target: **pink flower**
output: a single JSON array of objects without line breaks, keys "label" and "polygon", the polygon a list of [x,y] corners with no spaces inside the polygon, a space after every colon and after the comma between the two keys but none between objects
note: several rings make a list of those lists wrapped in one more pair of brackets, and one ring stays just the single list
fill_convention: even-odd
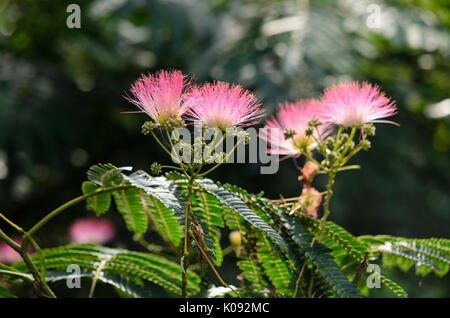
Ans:
[{"label": "pink flower", "polygon": [[[302,147],[309,149],[315,148],[317,144],[314,138],[320,138],[314,129],[313,136],[306,136],[305,132],[311,119],[317,118],[321,107],[320,101],[309,99],[307,100],[301,100],[295,103],[289,103],[281,104],[279,112],[274,116],[267,120],[265,127],[260,134],[260,137],[268,142],[270,145],[269,153],[293,156],[298,156],[301,152]],[[327,125],[319,125],[318,129],[322,138],[327,136]],[[286,139],[284,134],[287,129],[296,131],[293,138]]]},{"label": "pink flower", "polygon": [[376,85],[373,86],[368,83],[362,83],[355,82],[347,84],[340,84],[330,88],[325,91],[321,99],[323,105],[321,113],[321,120],[327,123],[345,127],[359,127],[367,123],[386,123],[397,124],[391,121],[381,120],[380,119],[392,116],[396,114],[397,110],[394,102],[384,95]]},{"label": "pink flower", "polygon": [[183,74],[179,71],[166,71],[162,70],[155,74],[143,75],[132,85],[131,92],[135,98],[126,97],[126,99],[133,103],[152,118],[157,124],[164,124],[170,118],[179,119],[186,109],[183,103],[183,93],[190,88],[190,83],[185,78]]},{"label": "pink flower", "polygon": [[262,117],[264,113],[254,95],[239,86],[221,82],[213,83],[209,83],[193,88],[192,92],[186,96],[186,102],[188,109],[186,113],[188,119],[199,122],[205,126],[217,128],[224,130],[229,127],[243,127],[251,125],[258,122],[258,119]]},{"label": "pink flower", "polygon": [[93,218],[83,218],[75,221],[71,226],[69,230],[71,241],[75,243],[96,243],[103,244],[113,239],[115,235],[115,230],[111,223],[107,221]]},{"label": "pink flower", "polygon": [[317,213],[321,203],[322,197],[322,195],[314,188],[310,186],[304,186],[300,197],[299,198],[298,202],[302,207],[302,211],[305,215],[310,216],[314,218],[317,218]]},{"label": "pink flower", "polygon": [[[15,250],[5,243],[4,242],[0,242],[0,263],[7,264],[9,264],[17,262],[22,260],[21,256]],[[13,241],[20,245],[22,242],[20,238],[16,237],[15,237],[11,239],[13,240]],[[28,250],[28,253],[32,253],[34,249],[30,246]]]}]

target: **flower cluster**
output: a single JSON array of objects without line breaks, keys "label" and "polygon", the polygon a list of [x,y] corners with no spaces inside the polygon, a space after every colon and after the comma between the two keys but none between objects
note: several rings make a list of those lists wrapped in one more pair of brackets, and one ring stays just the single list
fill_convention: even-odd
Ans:
[{"label": "flower cluster", "polygon": [[377,86],[373,86],[367,83],[355,83],[342,84],[326,89],[320,100],[301,100],[295,103],[280,104],[280,111],[266,122],[265,130],[261,133],[260,137],[268,141],[271,146],[270,152],[283,155],[297,156],[306,151],[314,149],[332,133],[333,127],[371,129],[373,123],[385,123],[398,124],[382,119],[396,114],[396,107],[393,101],[384,95]]},{"label": "flower cluster", "polygon": [[183,119],[192,122],[198,122],[207,128],[218,128],[222,130],[232,127],[244,127],[254,124],[264,113],[255,96],[248,91],[239,86],[221,82],[207,83],[200,85],[193,84],[191,80],[187,80],[185,76],[179,71],[161,71],[153,75],[142,76],[134,83],[131,89],[132,97],[126,97],[129,101],[136,105],[152,119],[156,125],[163,126],[171,121],[179,122]]}]

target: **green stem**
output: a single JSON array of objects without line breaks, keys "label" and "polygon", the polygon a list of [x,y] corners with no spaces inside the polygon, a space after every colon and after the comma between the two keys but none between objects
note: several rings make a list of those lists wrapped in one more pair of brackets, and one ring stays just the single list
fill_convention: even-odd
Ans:
[{"label": "green stem", "polygon": [[134,186],[128,185],[119,185],[121,186],[116,186],[108,188],[102,188],[90,193],[80,196],[69,201],[55,209],[48,214],[33,226],[27,233],[31,236],[35,233],[46,224],[46,223],[65,210],[91,197],[104,193],[111,192],[124,189],[132,188]]},{"label": "green stem", "polygon": [[241,142],[242,141],[238,141],[232,149],[225,157],[222,161],[218,163],[213,167],[207,171],[202,173],[198,175],[198,177],[202,177],[205,176],[210,173],[216,169],[221,165],[227,162],[228,159],[231,155],[236,149]]},{"label": "green stem", "polygon": [[190,197],[193,192],[193,186],[194,178],[190,177],[187,188],[188,188],[188,192],[186,195],[186,209],[185,213],[184,236],[184,240],[182,262],[183,262],[182,273],[182,297],[186,299],[187,293],[187,272],[189,265],[189,259],[190,241],[189,237],[190,223],[191,219],[190,218],[191,208]]},{"label": "green stem", "polygon": [[335,181],[335,177],[337,173],[337,169],[333,168],[331,168],[329,173],[328,184],[327,183],[325,198],[323,206],[324,210],[324,213],[320,221],[320,232],[319,241],[322,241],[325,227],[327,219],[330,214],[329,206],[330,200],[333,194],[332,187]]},{"label": "green stem", "polygon": [[0,274],[14,276],[21,278],[23,280],[28,283],[33,283],[34,281],[32,275],[24,273],[12,271],[0,269]]},{"label": "green stem", "polygon": [[296,298],[298,294],[301,289],[300,286],[301,282],[301,278],[304,272],[306,265],[306,259],[305,259],[299,274],[297,280],[296,279],[295,289],[292,298]]},{"label": "green stem", "polygon": [[[15,242],[9,237],[0,229],[0,240],[4,241],[8,245],[16,251],[22,258],[24,262],[30,271],[33,277],[37,284],[37,291],[39,292],[43,291],[46,295],[52,298],[57,298],[45,281],[45,265],[42,260],[43,256],[37,243],[35,249],[40,253],[41,259],[41,265],[44,264],[44,269],[41,274],[32,261],[28,253],[28,244],[23,244],[26,242],[25,239],[21,246]],[[19,227],[2,215],[14,228],[22,229]],[[32,240],[34,242],[29,234],[25,232],[27,238]]]},{"label": "green stem", "polygon": [[226,284],[218,273],[214,266],[210,260],[207,254],[204,250],[199,242],[191,230],[190,229],[189,234],[192,237],[200,251],[203,256],[206,260],[209,266],[222,285],[225,287],[228,287],[228,285]]},{"label": "green stem", "polygon": [[352,141],[356,132],[356,127],[352,127],[352,129],[349,137],[346,143],[343,151],[342,152],[342,156],[345,156]]},{"label": "green stem", "polygon": [[340,144],[340,138],[343,128],[344,127],[340,126],[338,131],[334,147],[333,148],[333,152],[335,152],[339,146]]}]

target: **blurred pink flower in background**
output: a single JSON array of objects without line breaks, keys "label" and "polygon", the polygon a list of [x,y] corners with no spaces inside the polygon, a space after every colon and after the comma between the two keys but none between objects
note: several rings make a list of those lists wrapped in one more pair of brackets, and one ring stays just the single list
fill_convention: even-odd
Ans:
[{"label": "blurred pink flower in background", "polygon": [[[23,259],[21,257],[15,250],[5,243],[4,242],[0,242],[0,263],[7,264],[9,264],[17,262]],[[18,244],[22,243],[21,239],[17,237],[15,237],[11,239]],[[30,255],[33,251],[33,249],[30,245],[28,252]]]},{"label": "blurred pink flower in background", "polygon": [[240,86],[221,82],[215,83],[207,83],[201,86],[194,87],[190,93],[186,95],[185,102],[188,107],[186,113],[188,119],[195,122],[199,122],[208,128],[212,127],[224,130],[233,127],[245,127],[257,123],[264,114],[264,111],[254,95]]},{"label": "blurred pink flower in background", "polygon": [[92,218],[83,218],[77,220],[71,225],[69,230],[71,242],[76,243],[94,243],[103,244],[110,241],[114,238],[115,234],[115,230],[113,226],[109,221],[100,219]]},{"label": "blurred pink flower in background", "polygon": [[367,83],[362,83],[354,82],[352,83],[343,83],[325,90],[321,100],[322,105],[320,118],[323,122],[339,126],[348,127],[354,126],[359,127],[367,123],[389,123],[397,125],[395,122],[380,119],[392,116],[398,112],[394,102],[383,93],[378,86]]},{"label": "blurred pink flower in background", "polygon": [[[262,130],[260,137],[270,143],[269,153],[292,156],[297,156],[301,153],[300,149],[304,146],[308,149],[313,149],[316,145],[314,138],[306,136],[305,132],[311,119],[318,118],[321,105],[319,101],[310,99],[302,100],[295,103],[286,103],[278,105],[280,109],[278,113],[267,120],[265,127],[268,130]],[[296,132],[293,138],[286,139],[284,135],[286,130],[292,130]],[[326,125],[320,125],[318,128],[322,138],[326,137]],[[314,129],[313,136],[319,138],[317,133]]]},{"label": "blurred pink flower in background", "polygon": [[166,71],[162,70],[155,74],[143,75],[132,85],[131,92],[134,98],[127,97],[125,98],[134,104],[147,114],[157,123],[163,125],[169,118],[180,119],[186,108],[183,102],[183,95],[184,91],[189,89],[190,85],[183,74],[179,71]]}]

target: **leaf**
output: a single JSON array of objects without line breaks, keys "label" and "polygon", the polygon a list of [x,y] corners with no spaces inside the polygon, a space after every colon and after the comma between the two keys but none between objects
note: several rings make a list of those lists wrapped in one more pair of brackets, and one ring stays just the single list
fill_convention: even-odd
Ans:
[{"label": "leaf", "polygon": [[148,219],[141,201],[141,198],[139,194],[139,190],[132,188],[128,189],[123,189],[116,191],[112,193],[118,210],[123,216],[128,229],[129,230],[138,234],[146,233],[148,225]]},{"label": "leaf", "polygon": [[287,248],[286,244],[279,234],[272,229],[268,224],[264,222],[262,218],[257,215],[251,210],[248,207],[240,198],[228,190],[215,184],[209,179],[201,179],[195,181],[198,185],[204,189],[209,193],[213,195],[221,202],[229,207],[244,218],[248,222],[257,228],[261,230],[267,234],[274,242],[280,245],[283,249]]},{"label": "leaf", "polygon": [[257,253],[259,260],[263,267],[267,276],[268,276],[273,285],[277,290],[277,291],[288,295],[292,294],[291,288],[292,284],[291,274],[285,263],[280,258],[271,246],[269,242],[266,237],[263,237],[258,240],[257,245]]},{"label": "leaf", "polygon": [[[88,198],[87,197],[86,204],[86,209],[94,212],[98,217],[108,211],[110,207],[111,197],[110,193],[101,193]],[[83,194],[87,194],[92,193],[101,188],[94,183],[89,181],[82,182],[82,190]]]},{"label": "leaf", "polygon": [[220,227],[224,227],[224,223],[222,215],[221,203],[212,195],[198,190],[190,199],[194,213],[198,219],[204,233],[206,245],[214,251],[214,258],[216,266],[220,266],[222,262],[222,250],[220,244],[220,236],[221,232]]},{"label": "leaf", "polygon": [[[150,297],[151,295],[148,287],[141,285],[136,284],[131,278],[123,277],[119,275],[115,275],[110,273],[101,272],[97,277],[98,281],[111,285],[123,292],[135,298],[141,298]],[[76,278],[83,278],[85,277],[93,279],[96,275],[96,271],[88,270],[80,270],[79,274],[72,273],[64,271],[55,270],[51,270],[46,272],[46,282],[50,283],[62,280],[72,280]]]},{"label": "leaf", "polygon": [[170,180],[164,177],[153,177],[140,169],[129,176],[123,176],[131,185],[141,189],[149,195],[156,198],[169,209],[171,210],[178,219],[178,221],[182,226],[184,221],[185,205],[184,199],[181,196],[177,185]]},{"label": "leaf", "polygon": [[[147,253],[136,252],[120,249],[115,249],[89,244],[74,244],[68,246],[45,249],[42,250],[45,260],[46,268],[50,270],[60,270],[65,271],[69,265],[75,264],[85,271],[97,272],[101,263],[102,266],[99,277],[110,277],[101,275],[107,274],[116,275],[126,279],[138,278],[156,284],[173,293],[181,296],[181,269],[179,264],[168,260],[163,257]],[[199,292],[200,279],[194,272],[187,270],[187,276],[188,280],[187,285],[188,294],[193,295]],[[14,265],[14,267],[25,272],[27,268],[23,262]],[[36,266],[40,266],[40,258],[33,254],[32,259]]]},{"label": "leaf", "polygon": [[145,192],[140,194],[142,204],[146,212],[150,215],[151,219],[155,226],[158,232],[162,237],[165,241],[172,242],[176,247],[180,244],[183,233],[182,228],[178,222],[172,211],[159,201],[156,197],[147,195]]},{"label": "leaf", "polygon": [[352,283],[348,279],[339,267],[330,253],[331,249],[320,243],[315,242],[311,247],[312,241],[314,237],[298,220],[286,217],[284,213],[283,215],[288,227],[289,233],[300,249],[300,252],[306,256],[311,261],[334,291],[341,297],[361,297],[358,288]]},{"label": "leaf", "polygon": [[[326,222],[323,234],[324,234],[322,243],[332,249],[335,257],[339,263],[348,255],[357,262],[361,262],[364,258],[365,254],[369,249],[367,245],[360,241],[355,237],[343,228],[332,222]],[[315,235],[319,236],[321,232],[320,224],[320,220],[303,215],[299,215],[303,224],[312,228]]]},{"label": "leaf", "polygon": [[408,295],[404,289],[399,285],[383,275],[380,275],[380,281],[389,289],[396,295],[401,298],[408,298]]},{"label": "leaf", "polygon": [[409,270],[412,266],[416,265],[416,273],[420,275],[426,275],[432,271],[441,276],[447,274],[450,268],[450,240],[433,238],[427,239],[410,239],[385,235],[380,235],[376,236],[361,236],[358,239],[370,246],[371,250],[380,253],[383,258],[383,265],[390,267],[397,266],[404,271]]},{"label": "leaf", "polygon": [[264,274],[263,270],[256,261],[249,257],[245,258],[245,259],[237,261],[237,265],[246,279],[251,283],[253,288],[257,290],[263,290],[267,286],[267,282],[263,279]]},{"label": "leaf", "polygon": [[118,185],[122,182],[123,178],[122,171],[129,171],[133,168],[129,167],[124,167],[118,168],[111,164],[98,164],[90,167],[87,173],[88,180],[102,187],[106,187],[111,186]]}]

